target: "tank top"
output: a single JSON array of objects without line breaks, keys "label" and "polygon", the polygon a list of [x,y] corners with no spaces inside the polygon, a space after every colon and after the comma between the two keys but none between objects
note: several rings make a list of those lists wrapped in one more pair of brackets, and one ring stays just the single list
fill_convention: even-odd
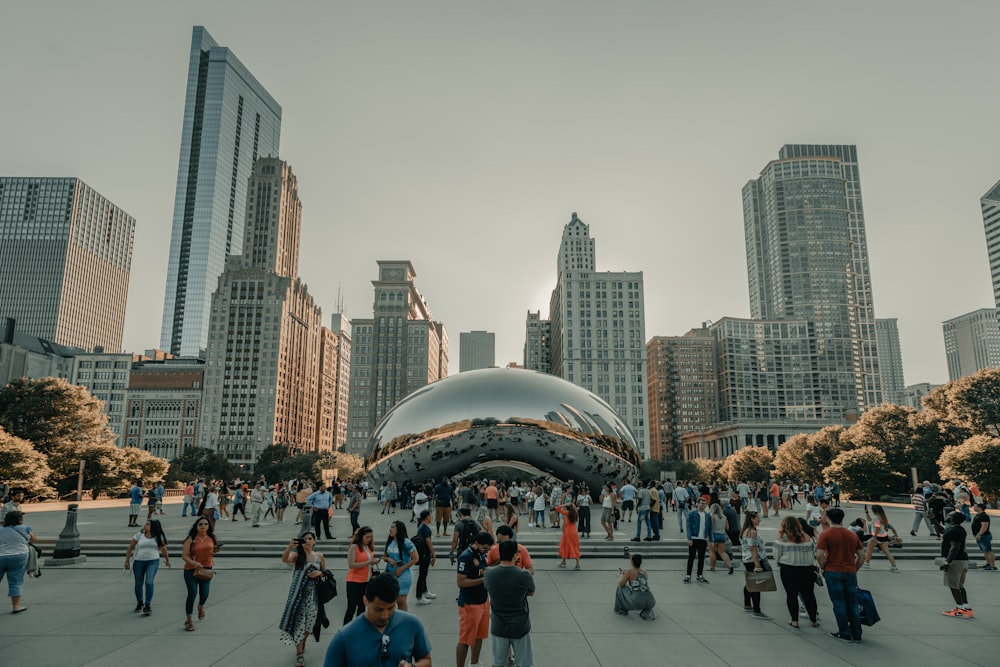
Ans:
[{"label": "tank top", "polygon": [[369,567],[359,567],[349,568],[345,578],[346,582],[363,583],[369,581],[371,574],[371,570],[370,565],[373,560],[373,550],[364,548],[358,545],[351,545],[356,549],[355,556],[355,563],[367,562]]}]

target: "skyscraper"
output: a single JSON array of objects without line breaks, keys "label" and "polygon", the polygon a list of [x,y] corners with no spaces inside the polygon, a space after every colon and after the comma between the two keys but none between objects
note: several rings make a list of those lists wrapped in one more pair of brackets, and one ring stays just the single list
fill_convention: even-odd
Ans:
[{"label": "skyscraper", "polygon": [[551,331],[551,320],[541,319],[539,310],[533,313],[528,311],[526,321],[526,331],[523,358],[522,362],[525,369],[546,373],[550,373]]},{"label": "skyscraper", "polygon": [[136,220],[78,178],[0,177],[0,318],[9,317],[16,320],[16,328],[21,333],[89,351],[99,347],[108,353],[121,351]]},{"label": "skyscraper", "polygon": [[997,182],[980,200],[986,240],[995,301],[995,306],[1000,310],[1000,182]]},{"label": "skyscraper", "polygon": [[370,434],[386,412],[401,400],[421,387],[448,375],[448,340],[444,325],[435,321],[428,305],[414,284],[416,272],[408,260],[395,261],[378,260],[378,280],[371,281],[374,287],[373,317],[351,320],[351,328],[353,333],[347,443],[346,452],[364,455]]},{"label": "skyscraper", "polygon": [[876,322],[878,341],[879,366],[882,382],[883,401],[902,404],[905,385],[899,334],[896,318],[879,319]]},{"label": "skyscraper", "polygon": [[495,367],[495,333],[482,331],[460,332],[460,372]]},{"label": "skyscraper", "polygon": [[948,320],[943,323],[943,329],[949,381],[954,381],[983,369],[1000,366],[1000,325],[998,325],[998,311],[994,308],[983,308]]},{"label": "skyscraper", "polygon": [[346,444],[351,356],[351,329],[349,321],[342,313],[335,313],[331,319],[331,328],[322,327],[321,332],[319,396],[317,413],[318,423],[317,429],[320,451],[342,450]]},{"label": "skyscraper", "polygon": [[207,343],[212,295],[229,253],[239,253],[243,245],[247,183],[257,157],[279,155],[281,107],[227,47],[220,47],[204,27],[196,26],[193,30],[188,77],[161,335],[161,348],[174,354],[190,357],[201,356]]},{"label": "skyscraper", "polygon": [[824,377],[824,402],[862,411],[882,403],[877,338],[856,147],[852,145],[786,145],[780,151],[779,158],[767,164],[758,178],[747,183],[743,190],[745,234],[752,318],[768,320],[807,320],[814,323],[818,354],[818,370]]}]

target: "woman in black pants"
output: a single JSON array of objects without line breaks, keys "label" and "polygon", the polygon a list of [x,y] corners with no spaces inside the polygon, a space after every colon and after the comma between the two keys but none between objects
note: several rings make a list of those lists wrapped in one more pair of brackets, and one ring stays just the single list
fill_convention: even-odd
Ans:
[{"label": "woman in black pants", "polygon": [[790,616],[789,625],[799,628],[799,596],[804,604],[812,626],[817,628],[817,602],[814,589],[816,579],[815,560],[815,546],[811,538],[803,529],[798,519],[787,516],[783,519],[774,548],[775,560],[779,564],[781,581],[786,593],[786,602]]},{"label": "woman in black pants", "polygon": [[347,558],[348,569],[346,577],[347,607],[343,621],[345,625],[357,616],[363,614],[365,609],[363,599],[366,586],[372,575],[372,568],[376,562],[373,550],[373,529],[368,526],[363,526],[356,531],[354,538],[349,546]]}]

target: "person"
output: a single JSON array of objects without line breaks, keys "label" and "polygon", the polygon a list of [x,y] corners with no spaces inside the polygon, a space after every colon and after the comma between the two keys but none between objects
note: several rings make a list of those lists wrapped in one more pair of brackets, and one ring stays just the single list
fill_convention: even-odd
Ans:
[{"label": "person", "polygon": [[333,501],[333,497],[326,488],[324,483],[320,481],[318,490],[308,495],[305,503],[312,506],[312,517],[313,531],[318,542],[321,534],[320,529],[322,528],[325,534],[325,539],[334,539],[330,531],[330,514]]},{"label": "person", "polygon": [[789,624],[795,628],[799,628],[799,599],[800,595],[813,628],[818,626],[818,606],[814,590],[816,577],[815,562],[815,547],[811,538],[803,529],[799,519],[786,515],[781,524],[777,539],[774,543],[774,557],[779,566],[782,585],[786,593],[786,603],[790,616]]},{"label": "person", "polygon": [[124,569],[129,570],[131,566],[135,582],[134,589],[136,601],[134,612],[142,612],[148,617],[151,613],[151,603],[154,591],[154,581],[159,565],[159,560],[162,554],[166,567],[170,567],[170,559],[167,547],[167,540],[159,520],[147,520],[140,531],[131,540],[125,556]]},{"label": "person", "polygon": [[465,506],[459,509],[460,519],[455,525],[452,535],[451,549],[449,556],[452,564],[454,564],[458,554],[462,553],[473,541],[482,529],[476,521],[471,516],[471,510]]},{"label": "person", "polygon": [[927,516],[931,521],[933,528],[932,535],[935,540],[940,540],[945,529],[943,523],[947,503],[947,499],[940,486],[936,484],[931,486],[931,494],[927,500]]},{"label": "person", "polygon": [[260,527],[260,522],[262,518],[263,509],[265,497],[265,491],[262,483],[257,483],[252,489],[250,493],[250,514],[252,522],[252,527]]},{"label": "person", "polygon": [[417,531],[413,542],[416,546],[418,555],[418,573],[416,589],[417,604],[429,604],[437,595],[427,590],[427,579],[430,567],[436,564],[436,554],[432,540],[432,533],[430,526],[432,519],[430,511],[425,509],[420,512]]},{"label": "person", "polygon": [[390,525],[389,533],[382,559],[387,563],[386,571],[399,579],[400,588],[397,603],[399,609],[407,612],[407,596],[413,582],[413,574],[411,568],[419,563],[419,554],[413,542],[408,539],[406,526],[403,521],[393,521]]},{"label": "person", "polygon": [[295,495],[295,504],[298,511],[293,525],[299,525],[302,519],[304,508],[309,497],[313,490],[311,486],[305,480],[301,480]]},{"label": "person", "polygon": [[729,574],[732,575],[734,570],[730,557],[726,551],[727,533],[727,518],[722,509],[721,505],[716,503],[711,506],[709,512],[712,524],[711,529],[710,554],[709,571],[714,572],[717,560],[722,559],[725,563]]},{"label": "person", "polygon": [[349,514],[352,527],[352,532],[356,532],[359,527],[359,519],[362,500],[362,495],[358,485],[354,485],[348,504],[347,510]]},{"label": "person", "polygon": [[837,631],[830,634],[834,637],[846,641],[861,641],[862,637],[857,589],[857,573],[861,568],[864,561],[864,548],[858,535],[854,532],[843,527],[844,511],[840,508],[829,508],[825,515],[831,526],[821,532],[818,539],[816,551],[817,560],[822,570],[838,627]]},{"label": "person", "polygon": [[686,574],[683,580],[685,584],[690,582],[694,563],[697,557],[697,582],[708,583],[707,579],[703,577],[704,562],[709,538],[712,528],[712,520],[706,509],[706,503],[705,499],[699,499],[695,511],[688,513],[687,522],[687,532],[688,556]]},{"label": "person", "polygon": [[429,511],[429,499],[422,485],[417,485],[413,499],[413,505],[411,511],[411,522],[416,522],[420,514],[424,511]]},{"label": "person", "polygon": [[673,492],[673,498],[675,505],[675,510],[678,514],[678,523],[680,528],[679,532],[684,533],[686,529],[688,510],[689,495],[687,489],[682,482],[679,481]]},{"label": "person", "polygon": [[884,553],[890,563],[890,572],[899,573],[896,561],[892,555],[889,546],[889,531],[893,534],[895,538],[899,537],[897,531],[889,522],[882,505],[873,504],[871,510],[875,520],[871,524],[872,539],[868,539],[866,552],[865,567],[870,569],[870,562],[876,545]]},{"label": "person", "polygon": [[499,490],[495,479],[490,479],[484,491],[486,502],[487,511],[491,520],[500,520],[499,507]]},{"label": "person", "polygon": [[964,514],[958,510],[949,514],[945,520],[949,526],[942,536],[941,555],[945,561],[939,566],[943,573],[944,584],[950,591],[956,605],[953,609],[941,612],[943,615],[963,619],[970,619],[974,617],[974,613],[969,603],[965,582],[968,571],[968,556],[965,544],[967,533],[961,525],[965,520]]},{"label": "person", "polygon": [[604,540],[609,541],[614,541],[614,516],[616,501],[616,497],[614,492],[611,488],[610,484],[605,484],[601,496],[602,510],[601,525],[605,530],[607,534]]},{"label": "person", "polygon": [[922,486],[916,486],[911,497],[911,501],[915,514],[910,533],[911,536],[916,536],[918,528],[920,527],[921,522],[925,523],[931,536],[937,534],[927,514],[927,508],[926,497]]},{"label": "person", "polygon": [[190,482],[184,487],[182,499],[183,503],[182,510],[182,517],[186,517],[188,513],[189,506],[193,516],[196,512],[196,508],[194,504],[194,482]]},{"label": "person", "polygon": [[565,568],[567,557],[576,560],[574,570],[580,571],[580,551],[579,534],[577,528],[577,522],[578,516],[576,508],[570,499],[566,504],[557,507],[557,512],[563,516],[562,534],[559,546],[559,553],[561,560],[557,567]]},{"label": "person", "polygon": [[[758,528],[761,518],[759,512],[747,512],[740,534],[742,561],[747,572],[763,572],[766,564],[767,554],[763,540],[758,533]],[[744,611],[752,611],[752,617],[763,620],[770,620],[770,617],[763,613],[761,609],[761,592],[750,592],[745,585],[743,589],[744,605]]]},{"label": "person", "polygon": [[448,527],[451,522],[453,493],[453,489],[446,477],[442,477],[440,482],[434,489],[435,498],[436,528],[435,534],[439,536],[442,534],[441,528],[443,523],[444,528],[443,535],[448,536]]},{"label": "person", "polygon": [[545,506],[548,498],[540,484],[538,485],[534,494],[532,509],[534,516],[533,522],[529,522],[529,526],[541,528],[545,528]]},{"label": "person", "polygon": [[[645,523],[647,536],[645,541],[652,541],[652,526],[650,518],[652,499],[650,489],[643,481],[639,481],[637,490],[635,494],[636,528],[636,535],[629,541],[640,542],[641,538],[642,527]],[[655,486],[653,490],[655,493]]]},{"label": "person", "polygon": [[504,515],[505,513],[503,524],[509,526],[516,534],[518,531],[519,519],[516,507],[512,502],[509,502],[504,505]]},{"label": "person", "polygon": [[275,506],[276,510],[275,517],[277,522],[282,523],[284,519],[284,514],[290,503],[290,496],[286,485],[282,482],[278,482],[276,486],[275,495]]},{"label": "person", "polygon": [[373,529],[368,526],[364,526],[355,531],[351,544],[348,549],[347,560],[348,569],[345,579],[346,585],[347,607],[343,621],[344,626],[364,612],[364,593],[367,585],[373,576],[376,563],[373,547]]},{"label": "person", "polygon": [[283,563],[295,565],[289,592],[279,626],[281,642],[287,644],[296,644],[296,667],[303,667],[306,638],[314,631],[317,622],[325,621],[325,614],[321,614],[321,605],[318,598],[316,588],[317,581],[325,578],[326,565],[324,555],[313,550],[316,541],[315,536],[311,531],[306,531],[297,538],[292,538],[282,553],[281,559]]},{"label": "person", "polygon": [[834,507],[840,507],[840,501],[841,491],[840,486],[838,482],[835,481],[830,484],[830,490]]},{"label": "person", "polygon": [[530,554],[527,548],[522,544],[516,542],[516,536],[511,528],[505,525],[502,525],[497,528],[496,535],[496,542],[490,549],[486,557],[488,567],[494,565],[500,562],[499,549],[499,543],[507,541],[514,541],[517,545],[517,553],[514,558],[514,563],[519,567],[526,570],[534,577],[535,572]]},{"label": "person", "polygon": [[183,543],[182,550],[182,558],[185,564],[184,571],[184,578],[187,590],[185,605],[186,618],[184,628],[188,631],[195,631],[192,619],[195,595],[198,594],[198,619],[203,620],[206,614],[204,606],[209,596],[211,580],[195,578],[195,571],[200,568],[211,569],[214,565],[213,556],[218,550],[218,544],[212,526],[207,517],[201,516],[196,519]]},{"label": "person", "polygon": [[146,493],[147,501],[147,521],[151,519],[153,515],[157,513],[157,508],[158,498],[156,488],[151,486]]},{"label": "person", "polygon": [[632,484],[630,480],[626,480],[626,484],[619,489],[619,495],[621,499],[621,510],[622,518],[627,522],[631,522],[633,512],[635,508],[635,501],[637,494],[637,488]]},{"label": "person", "polygon": [[489,611],[488,596],[485,586],[486,553],[494,542],[493,537],[487,532],[481,531],[471,545],[458,556],[457,573],[457,585],[459,589],[457,600],[459,611],[459,636],[456,648],[456,665],[463,667],[471,649],[471,661],[473,665],[478,664],[483,640],[489,635]]},{"label": "person", "polygon": [[579,515],[578,526],[579,534],[589,538],[591,530],[591,498],[588,486],[584,483],[581,487],[580,492],[577,496],[576,501]]},{"label": "person", "polygon": [[499,565],[486,570],[484,582],[490,606],[490,623],[492,638],[493,667],[502,667],[508,664],[509,657],[513,656],[513,663],[520,667],[533,667],[533,654],[531,642],[531,627],[527,597],[534,595],[535,587],[533,576],[528,572],[516,566],[517,546],[513,539],[498,543]]},{"label": "person", "polygon": [[776,480],[771,479],[768,489],[768,493],[770,501],[770,505],[776,517],[780,516],[779,511],[781,507],[780,497],[781,493],[780,487]]},{"label": "person", "polygon": [[366,587],[364,597],[365,610],[363,616],[356,618],[337,632],[327,649],[323,667],[370,667],[374,665],[384,665],[388,667],[431,667],[431,645],[424,628],[418,618],[404,611],[398,611],[396,603],[399,592],[399,581],[387,572],[371,579]]},{"label": "person", "polygon": [[35,541],[35,535],[30,527],[23,524],[24,513],[18,510],[11,510],[6,513],[3,520],[3,525],[0,529],[0,582],[6,577],[8,586],[8,595],[11,600],[13,614],[18,614],[26,611],[27,607],[21,605],[22,587],[28,563],[29,551]]},{"label": "person", "polygon": [[978,503],[973,506],[972,510],[974,515],[972,523],[971,530],[973,537],[976,541],[978,547],[982,552],[986,561],[986,565],[982,569],[985,571],[997,571],[994,553],[992,549],[992,537],[990,529],[990,518],[986,511],[986,506],[982,503]]},{"label": "person", "polygon": [[21,504],[24,500],[25,490],[19,488],[11,490],[9,500],[0,507],[0,522],[2,522],[7,513],[15,511],[21,512],[22,510]]},{"label": "person", "polygon": [[642,566],[642,554],[627,554],[631,566],[627,571],[619,569],[620,575],[615,597],[614,610],[617,614],[626,615],[633,610],[638,610],[642,619],[646,620],[655,620],[654,608],[656,604],[655,598],[649,587],[648,578],[648,572]]},{"label": "person", "polygon": [[143,496],[143,491],[138,480],[130,487],[129,495],[130,499],[129,510],[129,520],[128,527],[138,527],[137,521],[141,508]]},{"label": "person", "polygon": [[236,521],[237,514],[242,514],[244,522],[248,520],[248,517],[246,513],[246,498],[240,485],[235,485],[233,493],[232,521]]}]

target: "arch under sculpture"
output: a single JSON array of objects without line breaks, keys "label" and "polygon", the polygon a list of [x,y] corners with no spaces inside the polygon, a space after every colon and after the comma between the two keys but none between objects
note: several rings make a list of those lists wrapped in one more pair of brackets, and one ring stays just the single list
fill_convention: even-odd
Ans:
[{"label": "arch under sculpture", "polygon": [[422,387],[394,406],[373,430],[366,457],[366,470],[371,481],[421,479],[459,476],[490,461],[522,463],[562,480],[586,481],[595,493],[606,480],[633,477],[642,461],[634,438],[626,423],[606,402],[587,390],[555,376],[527,370],[494,368],[460,373]]}]

